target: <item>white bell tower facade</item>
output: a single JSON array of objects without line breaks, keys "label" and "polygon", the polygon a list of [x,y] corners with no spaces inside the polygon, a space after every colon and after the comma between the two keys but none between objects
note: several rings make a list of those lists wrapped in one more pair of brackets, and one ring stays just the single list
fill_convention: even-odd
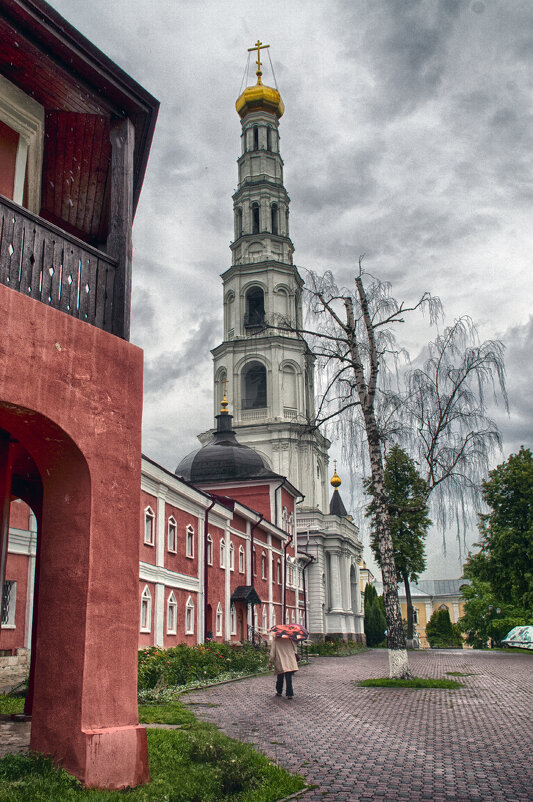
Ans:
[{"label": "white bell tower facade", "polygon": [[279,92],[262,84],[260,56],[261,43],[257,43],[258,83],[246,89],[235,104],[242,122],[241,153],[238,159],[238,187],[233,197],[235,232],[231,246],[232,266],[222,274],[224,301],[224,340],[214,351],[215,415],[226,391],[234,419],[233,426],[240,442],[257,450],[277,473],[285,476],[306,496],[300,507],[328,512],[328,441],[320,432],[309,429],[314,416],[313,357],[303,339],[295,333],[302,321],[301,293],[303,281],[293,263],[294,248],[289,235],[289,197],[283,183],[283,165],[279,144],[279,120],[285,110]]}]

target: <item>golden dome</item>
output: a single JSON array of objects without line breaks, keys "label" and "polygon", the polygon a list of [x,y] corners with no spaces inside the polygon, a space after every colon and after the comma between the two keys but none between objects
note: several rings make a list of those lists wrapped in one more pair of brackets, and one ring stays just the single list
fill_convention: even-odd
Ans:
[{"label": "golden dome", "polygon": [[330,481],[330,483],[336,490],[341,484],[341,480],[336,471],[336,460],[334,460],[334,473]]},{"label": "golden dome", "polygon": [[276,115],[280,119],[284,112],[284,105],[278,90],[269,87],[259,82],[254,86],[247,87],[237,100],[235,105],[238,113],[241,118],[253,111],[262,110]]}]

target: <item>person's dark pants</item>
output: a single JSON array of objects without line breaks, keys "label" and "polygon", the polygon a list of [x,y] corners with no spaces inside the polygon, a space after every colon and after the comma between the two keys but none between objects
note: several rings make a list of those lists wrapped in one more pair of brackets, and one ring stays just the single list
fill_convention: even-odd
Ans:
[{"label": "person's dark pants", "polygon": [[285,677],[286,696],[291,698],[294,694],[293,691],[292,678],[294,671],[277,674],[276,687],[276,692],[281,695],[283,691],[283,683]]}]

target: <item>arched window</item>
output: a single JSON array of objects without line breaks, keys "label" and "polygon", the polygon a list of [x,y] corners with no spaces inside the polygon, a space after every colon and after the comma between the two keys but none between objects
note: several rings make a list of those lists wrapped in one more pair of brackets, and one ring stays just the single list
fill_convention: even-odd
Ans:
[{"label": "arched window", "polygon": [[239,546],[239,572],[244,574],[245,570],[245,553],[243,545]]},{"label": "arched window", "polygon": [[282,373],[282,395],[284,408],[289,409],[297,409],[297,379],[296,372],[293,366],[288,364],[283,366]]},{"label": "arched window", "polygon": [[295,612],[294,607],[291,611],[291,621],[294,625],[295,621]]},{"label": "arched window", "polygon": [[208,566],[213,564],[213,542],[212,538],[210,534],[208,534],[207,537],[207,562]]},{"label": "arched window", "polygon": [[185,630],[186,634],[194,634],[194,603],[191,596],[189,596],[186,603],[185,626]]},{"label": "arched window", "polygon": [[262,579],[267,579],[266,556],[264,552],[263,552],[261,556],[261,571]]},{"label": "arched window", "polygon": [[257,202],[253,202],[251,207],[252,217],[252,234],[260,234],[260,214],[259,205]]},{"label": "arched window", "polygon": [[263,325],[265,316],[264,291],[259,287],[253,287],[247,291],[245,301],[245,319],[244,323],[245,327],[253,327]]},{"label": "arched window", "polygon": [[236,635],[236,627],[237,623],[236,618],[236,609],[234,604],[232,604],[230,610],[230,627],[231,635]]},{"label": "arched window", "polygon": [[268,628],[267,615],[267,608],[266,603],[264,606],[263,604],[262,619],[262,628],[264,632],[266,632]]},{"label": "arched window", "polygon": [[220,567],[223,568],[225,567],[225,542],[223,538],[220,540],[219,553],[219,557]]},{"label": "arched window", "polygon": [[229,550],[229,562],[230,570],[234,571],[234,547],[233,542],[230,541]]},{"label": "arched window", "polygon": [[258,362],[249,362],[243,370],[242,381],[242,410],[263,408],[267,406],[266,367]]},{"label": "arched window", "polygon": [[235,228],[235,234],[236,238],[240,238],[243,232],[242,228],[242,224],[243,216],[242,207],[238,207],[236,211]]},{"label": "arched window", "polygon": [[222,606],[219,601],[216,612],[216,627],[215,631],[217,636],[222,636],[223,632],[223,615]]},{"label": "arched window", "polygon": [[272,627],[276,625],[276,614],[275,609],[276,608],[272,607],[271,618],[271,625]]},{"label": "arched window", "polygon": [[277,235],[279,227],[278,224],[278,205],[274,202],[271,207],[271,230],[272,234]]},{"label": "arched window", "polygon": [[144,543],[148,545],[154,545],[154,532],[155,528],[154,524],[155,520],[155,513],[149,505],[144,512]]},{"label": "arched window", "polygon": [[266,132],[266,142],[267,150],[270,151],[272,150],[272,132],[270,127],[267,127]]},{"label": "arched window", "polygon": [[286,506],[283,506],[282,513],[282,526],[281,528],[286,532],[288,532],[288,511]]},{"label": "arched window", "polygon": [[175,597],[174,592],[171,592],[168,598],[167,605],[167,634],[176,634],[177,630],[177,602]]},{"label": "arched window", "polygon": [[143,591],[141,598],[140,621],[140,632],[151,632],[152,603],[152,597],[148,586],[146,585]]},{"label": "arched window", "polygon": [[259,131],[258,126],[254,126],[253,129],[253,149],[258,151],[259,147]]},{"label": "arched window", "polygon": [[277,560],[277,583],[280,584],[282,583],[281,564],[281,560],[279,557]]},{"label": "arched window", "polygon": [[173,516],[170,516],[168,520],[168,536],[167,540],[168,546],[168,551],[171,552],[176,553],[177,549],[177,523]]},{"label": "arched window", "polygon": [[256,555],[256,551],[255,546],[252,552],[252,568],[254,577],[257,573]]},{"label": "arched window", "polygon": [[186,555],[189,559],[194,557],[194,530],[192,525],[187,525],[186,530]]}]

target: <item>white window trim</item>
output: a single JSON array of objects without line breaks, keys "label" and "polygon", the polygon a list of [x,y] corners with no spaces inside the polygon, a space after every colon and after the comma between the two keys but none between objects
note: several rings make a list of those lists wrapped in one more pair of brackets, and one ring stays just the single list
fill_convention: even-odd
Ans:
[{"label": "white window trim", "polygon": [[219,548],[219,556],[220,568],[225,568],[225,541],[223,537],[220,541]]},{"label": "white window trim", "polygon": [[210,566],[214,565],[213,564],[213,541],[212,537],[209,533],[207,536],[207,564]]},{"label": "white window trim", "polygon": [[234,571],[234,545],[232,541],[230,539],[229,550],[229,561],[230,571]]},{"label": "white window trim", "polygon": [[[173,516],[169,516],[167,524],[167,548],[169,552],[173,553],[177,553],[177,521]],[[174,546],[175,547],[171,548],[170,541],[170,532],[172,527],[174,530]]]},{"label": "white window trim", "polygon": [[266,580],[267,578],[267,566],[266,555],[264,551],[263,551],[261,555],[262,580]]},{"label": "white window trim", "polygon": [[[167,602],[167,634],[171,634],[173,635],[177,634],[177,603],[174,592],[172,591],[169,596]],[[172,608],[173,610],[173,626],[169,626],[169,615]]]},{"label": "white window trim", "polygon": [[222,636],[223,632],[223,612],[221,603],[219,602],[217,606],[215,624],[216,622],[215,632],[216,630],[216,636]]},{"label": "white window trim", "polygon": [[[185,556],[189,559],[194,559],[194,527],[190,524],[186,526],[186,547],[185,552],[186,552]],[[192,545],[189,551],[189,543]]]},{"label": "white window trim", "polygon": [[245,552],[244,548],[241,544],[239,547],[239,573],[245,574]]},{"label": "white window trim", "polygon": [[232,604],[230,610],[230,634],[232,635],[236,635],[236,628],[237,622],[236,609],[234,604]]},{"label": "white window trim", "polygon": [[[154,547],[155,543],[155,513],[151,506],[147,506],[144,511],[144,544]],[[151,519],[151,539],[147,539],[147,534],[146,536],[147,529],[146,525],[147,523],[147,519]]]},{"label": "white window trim", "polygon": [[[152,596],[148,585],[145,585],[141,598],[140,621],[140,632],[148,633],[151,632],[152,604]],[[143,628],[142,622],[143,618],[143,608],[146,607],[146,624]]]},{"label": "white window trim", "polygon": [[185,626],[185,634],[194,634],[194,614],[195,608],[194,603],[191,596],[189,596],[186,603]]}]

